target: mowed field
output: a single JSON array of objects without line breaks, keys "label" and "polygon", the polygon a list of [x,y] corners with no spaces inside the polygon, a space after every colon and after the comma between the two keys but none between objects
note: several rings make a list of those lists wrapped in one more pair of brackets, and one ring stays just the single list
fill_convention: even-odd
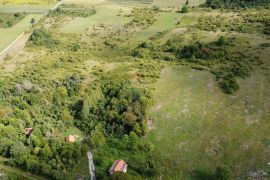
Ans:
[{"label": "mowed field", "polygon": [[6,48],[8,46],[21,34],[28,28],[32,25],[30,21],[31,21],[32,17],[33,18],[37,20],[43,15],[40,14],[29,14],[21,21],[12,27],[10,28],[0,28],[0,52]]},{"label": "mowed field", "polygon": [[[195,70],[186,67],[176,66],[169,66],[161,72],[161,77],[156,85],[154,93],[155,100],[155,104],[150,115],[154,120],[154,130],[146,137],[155,144],[156,148],[155,156],[157,160],[157,166],[160,173],[158,176],[166,179],[172,177],[175,179],[194,179],[197,173],[213,173],[217,166],[227,166],[231,168],[234,176],[246,177],[247,171],[262,169],[269,172],[270,168],[267,164],[269,162],[270,152],[269,148],[270,136],[269,130],[270,126],[270,90],[270,74],[269,69],[256,69],[249,78],[239,81],[241,88],[238,92],[233,95],[225,95],[218,87],[212,74],[208,72]],[[267,66],[270,64],[268,56],[270,48],[264,50],[263,57]]]}]

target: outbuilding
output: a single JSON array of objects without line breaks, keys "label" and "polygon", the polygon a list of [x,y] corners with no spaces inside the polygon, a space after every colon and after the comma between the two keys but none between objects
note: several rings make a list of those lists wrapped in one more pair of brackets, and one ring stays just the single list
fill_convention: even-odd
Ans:
[{"label": "outbuilding", "polygon": [[116,160],[111,167],[109,171],[109,172],[111,175],[117,172],[119,172],[126,173],[127,171],[127,166],[128,166],[121,158],[120,160]]},{"label": "outbuilding", "polygon": [[72,135],[68,135],[65,139],[66,142],[75,142],[75,137]]}]

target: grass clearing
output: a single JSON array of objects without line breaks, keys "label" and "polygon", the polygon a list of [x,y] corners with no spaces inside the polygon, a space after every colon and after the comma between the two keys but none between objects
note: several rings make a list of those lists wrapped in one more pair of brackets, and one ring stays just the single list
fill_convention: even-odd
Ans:
[{"label": "grass clearing", "polygon": [[134,37],[136,40],[143,41],[148,39],[154,35],[160,32],[169,30],[173,28],[176,24],[181,16],[181,14],[172,12],[168,13],[167,12],[163,12],[155,23],[146,29],[134,35]]},{"label": "grass clearing", "polygon": [[129,8],[122,8],[119,6],[115,6],[103,5],[96,7],[97,14],[96,12],[96,14],[89,17],[85,18],[78,17],[73,19],[72,21],[65,25],[61,28],[61,32],[68,33],[82,33],[89,29],[93,28],[94,25],[103,24],[112,26],[116,28],[128,22],[129,22],[130,18],[121,16],[118,16],[120,10],[129,11]]},{"label": "grass clearing", "polygon": [[238,175],[245,177],[246,169],[262,169],[267,170],[267,163],[270,153],[266,144],[262,143],[265,138],[270,137],[268,129],[269,109],[268,111],[270,94],[266,93],[269,86],[269,72],[259,70],[254,73],[251,78],[241,81],[241,90],[233,96],[224,95],[218,88],[213,77],[210,73],[186,68],[176,67],[171,67],[163,70],[161,77],[156,86],[155,97],[156,102],[151,114],[154,119],[154,125],[155,129],[150,133],[148,137],[156,146],[157,165],[159,168],[160,176],[166,178],[170,177],[188,179],[192,179],[189,173],[196,170],[208,173],[213,172],[217,165],[225,165],[233,168],[237,167],[233,173],[234,177]]}]

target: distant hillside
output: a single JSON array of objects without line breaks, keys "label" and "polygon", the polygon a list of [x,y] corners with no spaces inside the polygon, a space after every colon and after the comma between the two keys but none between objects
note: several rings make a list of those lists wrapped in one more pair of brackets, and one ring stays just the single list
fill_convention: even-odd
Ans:
[{"label": "distant hillside", "polygon": [[219,8],[230,8],[245,7],[249,7],[261,5],[268,5],[270,4],[270,0],[206,0],[206,3],[201,6],[208,7],[210,7],[214,9]]}]

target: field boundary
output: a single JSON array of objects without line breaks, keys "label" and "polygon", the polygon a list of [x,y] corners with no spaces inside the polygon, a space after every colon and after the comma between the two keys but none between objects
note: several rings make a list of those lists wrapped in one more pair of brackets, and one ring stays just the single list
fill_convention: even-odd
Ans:
[{"label": "field boundary", "polygon": [[[23,31],[14,41],[10,43],[11,44],[7,46],[4,50],[0,52],[0,56],[4,55],[4,53],[6,53],[19,39],[24,35],[27,30],[27,29]],[[43,15],[35,24],[37,23],[49,13],[49,12],[54,10],[58,8],[57,7],[61,5],[65,0],[62,0],[59,2],[54,6],[43,14]]]}]

